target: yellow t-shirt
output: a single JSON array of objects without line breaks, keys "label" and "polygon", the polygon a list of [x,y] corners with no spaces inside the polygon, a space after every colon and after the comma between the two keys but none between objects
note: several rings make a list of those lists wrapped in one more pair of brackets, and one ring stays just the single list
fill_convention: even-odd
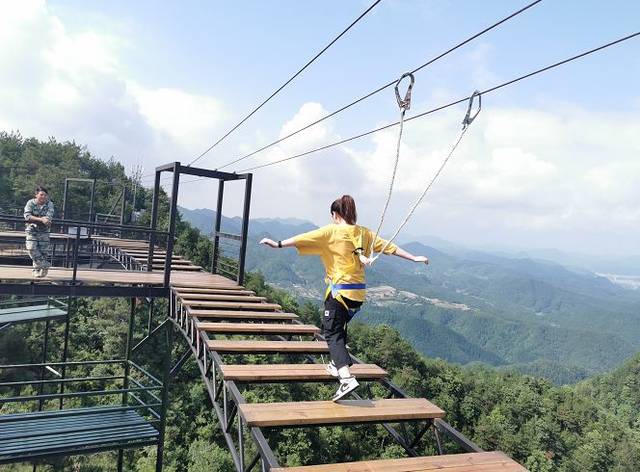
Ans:
[{"label": "yellow t-shirt", "polygon": [[[326,270],[326,281],[334,284],[347,283],[365,283],[365,270],[355,250],[361,248],[366,256],[370,256],[371,243],[375,237],[375,233],[367,228],[356,225],[345,225],[331,224],[318,229],[298,235],[294,237],[295,245],[300,255],[319,255]],[[365,290],[339,290],[339,294],[354,301],[365,301]],[[387,241],[379,237],[375,240],[374,251],[379,252],[386,245]],[[385,254],[394,254],[398,248],[395,244],[390,243],[385,250]]]}]

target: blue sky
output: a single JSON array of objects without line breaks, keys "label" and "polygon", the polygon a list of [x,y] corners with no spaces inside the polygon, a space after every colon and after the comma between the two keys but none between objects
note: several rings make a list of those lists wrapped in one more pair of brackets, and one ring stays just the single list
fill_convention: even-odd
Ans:
[{"label": "blue sky", "polygon": [[[0,127],[21,130],[23,134],[77,140],[103,159],[113,156],[129,167],[139,160],[147,173],[155,166],[170,160],[190,161],[285,80],[371,3],[362,1],[106,2],[29,0],[12,7],[14,32],[5,33],[18,51],[24,49],[20,58],[0,53],[0,66],[19,72],[0,84],[7,96],[41,97],[42,112],[30,115],[16,102],[0,114]],[[408,230],[415,234],[429,233],[466,244],[574,248],[576,239],[584,242],[577,249],[592,252],[636,251],[640,217],[637,211],[637,145],[631,137],[638,132],[640,39],[636,39],[486,97],[480,123],[443,179]],[[383,0],[380,5],[227,141],[198,162],[212,168],[257,147],[389,81],[518,8],[527,2],[415,1]],[[417,74],[412,114],[495,84],[639,29],[640,3],[631,1],[546,1]],[[373,226],[381,207],[391,163],[390,147],[395,131],[321,154],[295,164],[257,172],[254,216],[297,216],[325,223],[326,204],[338,193],[356,194],[365,224]],[[464,106],[409,125],[390,226],[397,224],[456,131]],[[390,89],[283,148],[248,159],[247,164],[261,163],[354,134],[396,119],[398,111]],[[202,196],[207,187],[198,183],[185,188],[180,201],[190,207],[214,205]]]}]

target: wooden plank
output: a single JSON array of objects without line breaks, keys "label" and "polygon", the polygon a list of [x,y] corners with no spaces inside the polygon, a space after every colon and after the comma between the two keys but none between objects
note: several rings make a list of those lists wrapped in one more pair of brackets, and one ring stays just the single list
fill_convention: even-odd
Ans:
[{"label": "wooden plank", "polygon": [[299,319],[298,315],[293,313],[271,312],[243,311],[214,310],[198,309],[188,309],[188,314],[197,318],[218,319],[251,320],[271,320],[275,321],[280,320],[288,320]]},{"label": "wooden plank", "polygon": [[210,340],[206,342],[209,349],[217,352],[234,353],[324,353],[328,352],[328,347],[326,342],[322,341],[255,341],[215,340]]},{"label": "wooden plank", "polygon": [[253,310],[277,310],[281,309],[281,305],[270,303],[258,303],[236,302],[210,301],[190,300],[182,300],[182,304],[188,307],[203,307],[216,308],[239,309],[247,308]]},{"label": "wooden plank", "polygon": [[430,471],[463,472],[526,472],[525,468],[501,452],[483,452],[479,453],[469,453],[424,457],[379,460],[331,464],[278,468],[273,468],[270,472],[426,472]]},{"label": "wooden plank", "polygon": [[[327,372],[325,364],[285,364],[263,365],[230,365],[222,364],[221,368],[223,376],[226,380],[231,380],[241,382],[250,382],[291,381],[297,380],[301,381],[335,381],[336,379]],[[379,366],[372,364],[354,364],[350,369],[351,373],[358,378],[371,380],[384,378],[388,376],[387,372]]]},{"label": "wooden plank", "polygon": [[258,303],[263,302],[267,300],[265,297],[236,295],[230,294],[231,295],[223,294],[209,294],[191,293],[186,294],[181,294],[181,298],[186,302],[188,301],[201,300],[226,301],[240,301],[250,303]]},{"label": "wooden plank", "polygon": [[[172,259],[172,264],[192,264],[192,262],[188,260],[183,259],[175,255]],[[142,262],[143,263],[148,261],[148,257],[140,256],[133,256],[128,252],[125,253],[134,260],[138,262]],[[159,256],[154,256],[153,261],[155,263],[160,263],[165,261],[167,258]]]},{"label": "wooden plank", "polygon": [[391,422],[417,420],[423,420],[443,417],[445,412],[425,399],[405,398],[398,399],[366,400],[342,400],[338,402],[326,401],[315,401],[243,404],[237,406],[248,426],[253,427],[275,427],[313,425],[335,425],[345,423]]},{"label": "wooden plank", "polygon": [[230,290],[241,289],[245,288],[223,276],[216,274],[209,274],[222,280],[215,282],[202,281],[194,280],[190,281],[184,280],[172,280],[171,286],[175,288],[213,288],[223,290]]},{"label": "wooden plank", "polygon": [[178,287],[173,289],[178,295],[185,296],[189,294],[216,294],[241,295],[255,295],[255,292],[250,290],[221,289],[197,288],[182,288]]},{"label": "wooden plank", "polygon": [[[26,235],[25,231],[0,231],[0,238],[13,239],[25,239]],[[59,239],[73,239],[76,237],[61,233],[50,233],[50,240]]]},{"label": "wooden plank", "polygon": [[[130,248],[132,249],[123,249],[126,253],[135,257],[143,257],[148,256],[149,253],[148,248],[142,249],[136,249]],[[162,258],[166,256],[166,251],[157,249],[158,250],[154,250],[154,258]],[[174,253],[172,256],[175,258],[181,258],[183,257]]]},{"label": "wooden plank", "polygon": [[[143,271],[105,270],[96,270],[78,269],[77,274],[77,281],[89,285],[139,285],[143,284],[156,286],[164,284],[164,273],[160,271]],[[231,281],[220,275],[203,272],[177,271],[171,273],[171,284],[179,284],[188,286],[194,284],[210,287],[217,287],[218,285],[231,286]],[[1,265],[0,270],[0,280],[7,281],[30,282],[34,280],[31,267],[25,266]],[[49,270],[48,277],[41,279],[37,279],[38,283],[65,282],[71,281],[73,273],[72,269],[53,267]],[[257,304],[250,304],[254,307],[264,308]]]},{"label": "wooden plank", "polygon": [[213,274],[206,272],[196,272],[192,273],[186,272],[180,272],[182,273],[172,274],[171,281],[172,286],[201,287],[217,288],[224,287],[228,287],[243,288],[238,286],[236,282],[229,279],[228,278],[218,274]]},{"label": "wooden plank", "polygon": [[[163,273],[155,272],[100,270],[87,270],[79,269],[77,272],[77,280],[88,285],[103,285],[107,284],[124,285],[137,285],[141,284],[158,285],[162,285],[163,281]],[[25,266],[0,266],[0,280],[24,281],[31,282],[33,279],[32,268]],[[37,279],[38,283],[67,282],[71,281],[73,273],[72,269],[53,267],[49,269],[47,278]]]},{"label": "wooden plank", "polygon": [[[188,265],[175,265],[171,264],[171,270],[174,271],[193,271],[191,272],[199,271],[203,271],[202,267],[198,266]],[[152,266],[154,270],[158,270],[163,271],[164,269],[164,264],[160,265],[153,264],[155,265]]]},{"label": "wooden plank", "polygon": [[304,335],[312,335],[320,332],[320,329],[314,325],[294,324],[278,324],[256,323],[237,323],[215,322],[197,322],[196,327],[199,331],[203,331],[213,333],[232,333],[239,334],[243,333],[250,334],[281,334]]}]

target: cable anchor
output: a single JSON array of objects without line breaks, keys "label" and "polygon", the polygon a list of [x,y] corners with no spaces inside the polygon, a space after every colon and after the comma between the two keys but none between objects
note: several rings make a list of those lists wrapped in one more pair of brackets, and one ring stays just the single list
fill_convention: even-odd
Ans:
[{"label": "cable anchor", "polygon": [[[464,128],[468,127],[475,119],[481,111],[481,93],[477,90],[470,96],[467,111],[462,123]],[[478,105],[476,110],[472,115],[472,111],[474,100],[477,96],[478,100]]]},{"label": "cable anchor", "polygon": [[[412,72],[408,72],[403,74],[395,84],[395,93],[398,105],[404,112],[410,109],[411,101],[411,94],[415,81],[414,76]],[[404,99],[401,98],[399,90],[399,86],[405,77],[410,77],[410,82],[406,91]]]}]

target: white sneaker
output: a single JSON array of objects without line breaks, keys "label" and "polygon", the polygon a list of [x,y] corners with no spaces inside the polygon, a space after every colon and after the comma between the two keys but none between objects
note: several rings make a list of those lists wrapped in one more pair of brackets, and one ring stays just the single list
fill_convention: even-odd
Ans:
[{"label": "white sneaker", "polygon": [[348,377],[350,378],[340,379],[340,384],[337,390],[332,399],[333,403],[339,400],[356,389],[359,385],[355,377]]},{"label": "white sneaker", "polygon": [[46,274],[45,272],[44,274],[44,269],[35,269],[31,272],[33,272],[33,276],[36,278],[43,278]]},{"label": "white sneaker", "polygon": [[330,363],[326,365],[326,371],[332,376],[337,378],[338,377],[339,377],[338,371],[333,361],[330,362]]},{"label": "white sneaker", "polygon": [[48,274],[48,270],[50,269],[46,268],[42,268],[40,271],[41,273],[40,277],[44,277],[43,278],[47,276]]}]

